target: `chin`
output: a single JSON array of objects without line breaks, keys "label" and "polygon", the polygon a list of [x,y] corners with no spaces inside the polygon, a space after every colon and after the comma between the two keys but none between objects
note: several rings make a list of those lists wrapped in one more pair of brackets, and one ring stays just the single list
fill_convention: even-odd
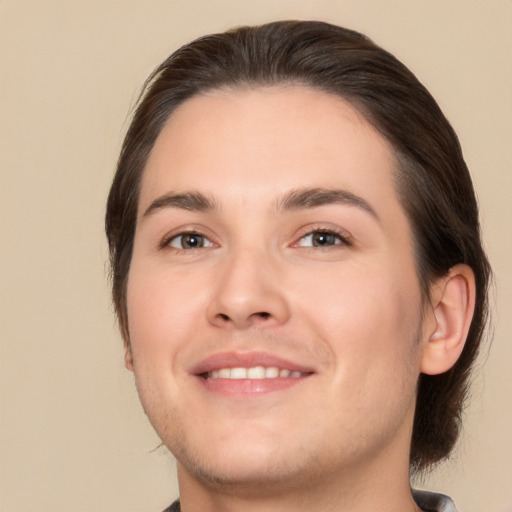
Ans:
[{"label": "chin", "polygon": [[227,492],[249,498],[268,497],[273,494],[277,495],[286,490],[291,491],[310,483],[310,479],[303,475],[294,468],[282,466],[249,463],[244,464],[238,463],[233,465],[219,464],[209,464],[204,461],[178,460],[178,474],[182,477],[184,472],[204,486],[218,492]]},{"label": "chin", "polygon": [[275,446],[264,445],[247,441],[244,447],[238,446],[220,446],[215,449],[199,450],[189,450],[186,443],[182,443],[177,451],[171,448],[178,462],[178,474],[186,474],[206,486],[219,490],[232,490],[237,489],[245,495],[249,493],[258,494],[260,488],[267,496],[273,489],[282,491],[283,487],[288,487],[293,481],[293,487],[303,480],[302,486],[311,479],[304,476],[311,471],[311,461],[306,457],[301,461],[296,457],[288,457]]}]

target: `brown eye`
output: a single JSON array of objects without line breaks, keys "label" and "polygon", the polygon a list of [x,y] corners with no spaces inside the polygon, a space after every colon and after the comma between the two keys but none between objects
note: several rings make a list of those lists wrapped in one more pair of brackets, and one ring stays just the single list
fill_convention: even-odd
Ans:
[{"label": "brown eye", "polygon": [[339,243],[339,237],[331,233],[317,232],[312,235],[312,245],[316,247],[336,245],[334,244]]},{"label": "brown eye", "polygon": [[183,233],[172,238],[169,242],[169,246],[178,249],[187,250],[201,248],[206,247],[210,247],[213,245],[211,241],[203,235],[195,233]]}]

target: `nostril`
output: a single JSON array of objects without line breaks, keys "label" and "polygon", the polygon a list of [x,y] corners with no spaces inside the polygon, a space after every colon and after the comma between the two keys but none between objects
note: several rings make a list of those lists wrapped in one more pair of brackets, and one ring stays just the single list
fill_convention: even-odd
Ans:
[{"label": "nostril", "polygon": [[257,312],[251,313],[247,316],[241,314],[239,317],[237,314],[231,315],[224,313],[218,312],[215,316],[214,322],[219,326],[225,327],[233,324],[241,326],[247,326],[253,324],[253,322],[257,323],[262,322],[266,324],[273,318],[272,314],[266,311]]}]

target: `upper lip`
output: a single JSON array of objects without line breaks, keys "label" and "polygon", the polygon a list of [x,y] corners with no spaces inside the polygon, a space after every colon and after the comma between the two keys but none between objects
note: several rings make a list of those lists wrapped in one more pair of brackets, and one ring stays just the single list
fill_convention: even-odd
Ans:
[{"label": "upper lip", "polygon": [[296,363],[276,355],[264,352],[234,352],[223,352],[214,354],[205,358],[191,368],[190,373],[194,375],[200,375],[223,368],[233,368],[240,367],[247,368],[259,366],[268,367],[276,367],[280,369],[287,369],[291,371],[299,371],[305,373],[313,373],[313,367]]}]

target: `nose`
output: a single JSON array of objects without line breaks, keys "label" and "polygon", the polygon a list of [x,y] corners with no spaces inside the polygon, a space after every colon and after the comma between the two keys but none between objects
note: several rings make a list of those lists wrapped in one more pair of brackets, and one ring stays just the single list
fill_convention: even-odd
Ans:
[{"label": "nose", "polygon": [[290,313],[289,305],[286,299],[286,291],[283,285],[277,262],[273,261],[271,257],[260,253],[256,250],[247,249],[237,255],[224,261],[216,277],[215,286],[211,300],[207,308],[207,319],[213,326],[230,329],[246,329],[257,325],[263,327],[271,327],[283,324],[289,319]]}]

